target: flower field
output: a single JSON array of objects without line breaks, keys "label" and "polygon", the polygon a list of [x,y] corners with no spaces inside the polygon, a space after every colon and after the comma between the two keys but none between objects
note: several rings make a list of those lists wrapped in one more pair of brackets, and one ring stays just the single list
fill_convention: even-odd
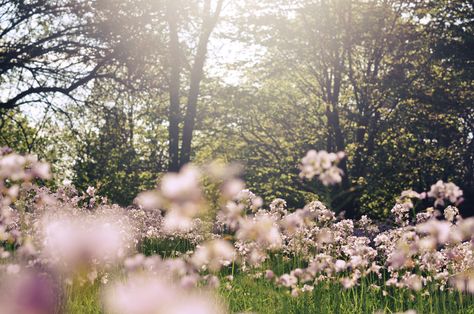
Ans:
[{"label": "flower field", "polygon": [[[319,201],[310,202],[302,209],[288,209],[285,200],[277,198],[267,206],[238,179],[239,168],[215,163],[199,167],[188,165],[179,172],[166,174],[156,189],[138,194],[134,205],[126,208],[111,204],[91,187],[82,193],[68,183],[53,191],[37,184],[50,177],[49,165],[31,156],[23,156],[4,150],[0,159],[1,220],[1,282],[0,313],[119,313],[134,314],[157,313],[412,313],[474,313],[474,267],[473,248],[474,218],[463,219],[455,205],[462,201],[462,192],[456,185],[439,181],[426,192],[404,191],[392,208],[392,221],[380,223],[365,216],[352,220],[336,214]],[[328,185],[340,182],[343,172],[336,166],[345,155],[310,151],[300,165],[302,178],[316,177]],[[414,204],[421,199],[434,205],[414,214]]]}]

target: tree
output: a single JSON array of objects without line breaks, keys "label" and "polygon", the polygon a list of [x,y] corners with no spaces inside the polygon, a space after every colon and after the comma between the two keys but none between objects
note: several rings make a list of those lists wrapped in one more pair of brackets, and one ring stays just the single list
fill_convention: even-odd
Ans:
[{"label": "tree", "polygon": [[[268,162],[267,154],[285,142],[294,144],[291,152],[279,152],[281,160],[309,144],[317,149],[344,150],[348,156],[344,171],[348,181],[333,192],[333,207],[346,209],[349,216],[356,215],[364,207],[380,213],[385,212],[397,193],[409,188],[427,189],[435,176],[451,180],[459,180],[466,175],[451,170],[457,165],[463,164],[470,169],[457,155],[468,146],[454,147],[444,139],[447,134],[468,143],[469,129],[460,130],[452,127],[455,122],[465,124],[469,110],[467,104],[459,107],[466,112],[461,119],[454,109],[458,106],[452,101],[443,102],[446,106],[444,111],[436,110],[436,100],[428,97],[423,100],[418,96],[433,90],[442,90],[452,95],[461,91],[453,85],[447,85],[434,78],[448,68],[433,57],[431,44],[442,37],[428,33],[429,28],[420,12],[426,12],[426,3],[413,3],[409,1],[357,1],[349,0],[327,1],[282,1],[269,8],[269,2],[255,4],[253,18],[243,21],[241,30],[252,43],[262,45],[267,51],[266,56],[257,65],[260,78],[251,78],[259,90],[269,88],[281,98],[277,109],[286,113],[285,122],[269,117],[259,117],[250,109],[240,114],[253,116],[248,119],[269,121],[245,126],[244,140],[258,151],[256,147],[266,148],[258,157]],[[275,138],[276,129],[298,129],[300,121],[290,119],[291,108],[277,91],[283,90],[292,95],[294,110],[322,116],[317,126],[310,127],[324,130],[325,145],[318,134],[311,142],[301,143],[287,135]],[[255,100],[258,113],[265,113],[268,102]],[[421,118],[429,118],[431,128]],[[431,169],[431,173],[424,173],[422,168]],[[282,172],[278,171],[271,176],[279,176]],[[434,96],[441,101],[440,93]],[[301,104],[314,108],[310,110]],[[341,194],[345,190],[351,192]]]},{"label": "tree", "polygon": [[161,112],[157,110],[156,103],[160,100],[152,97],[152,93],[146,94],[140,93],[134,94],[129,91],[118,91],[115,85],[109,81],[95,87],[87,100],[88,108],[74,114],[76,120],[75,127],[77,131],[73,143],[77,151],[74,161],[74,172],[73,183],[78,187],[84,190],[90,185],[98,188],[99,193],[108,197],[111,201],[124,205],[129,205],[140,191],[154,188],[160,173],[165,172],[167,167],[166,144],[166,109],[164,105]]},{"label": "tree", "polygon": [[54,100],[51,96],[60,94],[74,101],[78,101],[79,93],[75,93],[94,79],[112,76],[103,70],[113,61],[113,52],[106,46],[100,45],[91,38],[90,34],[94,33],[97,21],[93,21],[90,14],[91,2],[86,0],[82,1],[47,1],[43,0],[21,1],[11,1],[5,0],[0,2],[0,87],[3,92],[0,102],[0,108],[11,109],[24,104],[31,104],[40,103],[52,105]]},{"label": "tree", "polygon": [[[211,1],[207,0],[195,4],[200,12],[197,18],[199,23],[197,33],[192,34],[197,40],[196,45],[191,57],[192,61],[188,82],[189,86],[187,96],[187,101],[184,112],[181,147],[179,147],[180,132],[181,108],[180,104],[182,64],[180,58],[182,54],[180,45],[186,45],[180,41],[180,24],[179,17],[180,10],[179,6],[184,4],[177,1],[167,1],[166,15],[168,24],[169,38],[169,61],[170,65],[169,82],[169,95],[170,99],[169,114],[169,171],[176,171],[183,165],[190,161],[191,153],[191,144],[196,121],[197,104],[204,67],[207,55],[207,49],[210,37],[217,23],[221,13],[224,2],[224,0]],[[187,19],[184,23],[190,23]]]}]

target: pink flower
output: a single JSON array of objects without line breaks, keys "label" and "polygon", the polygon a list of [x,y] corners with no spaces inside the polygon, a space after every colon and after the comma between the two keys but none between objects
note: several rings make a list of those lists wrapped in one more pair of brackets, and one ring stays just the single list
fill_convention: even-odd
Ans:
[{"label": "pink flower", "polygon": [[333,153],[329,153],[323,150],[318,152],[314,150],[310,150],[302,160],[300,176],[300,177],[305,178],[310,180],[314,177],[317,176],[321,182],[325,185],[333,185],[341,182],[343,173],[341,169],[340,169],[335,166],[344,156],[344,152]]}]

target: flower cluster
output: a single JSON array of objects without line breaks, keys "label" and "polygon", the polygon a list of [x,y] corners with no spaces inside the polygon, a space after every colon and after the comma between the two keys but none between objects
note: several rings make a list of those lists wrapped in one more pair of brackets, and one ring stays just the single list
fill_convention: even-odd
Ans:
[{"label": "flower cluster", "polygon": [[445,204],[445,200],[449,200],[453,204],[459,204],[462,200],[463,191],[455,184],[450,182],[446,183],[440,180],[433,185],[432,185],[430,190],[427,194],[428,197],[435,198],[435,206],[439,205],[442,206]]},{"label": "flower cluster", "polygon": [[169,232],[179,231],[184,232],[189,231],[192,226],[192,219],[199,216],[203,209],[203,198],[202,191],[200,187],[200,181],[201,175],[199,169],[191,166],[186,166],[178,173],[168,173],[162,178],[160,186],[158,190],[141,193],[137,198],[136,202],[146,209],[163,209],[167,211],[163,224],[164,229]]},{"label": "flower cluster", "polygon": [[314,150],[310,150],[302,160],[301,170],[300,177],[305,178],[310,180],[316,176],[325,185],[333,185],[341,182],[343,173],[336,165],[340,160],[344,158],[344,152],[333,153],[329,153],[323,150],[318,152]]},{"label": "flower cluster", "polygon": [[[13,153],[9,148],[1,148],[0,151],[0,243],[8,243],[13,246],[21,245],[23,241],[21,231],[21,213],[12,207],[19,196],[21,187],[27,189],[32,186],[31,182],[36,179],[48,179],[51,177],[49,164],[39,161],[37,157],[33,155],[28,155],[24,156]],[[0,258],[5,258],[9,256],[11,252],[5,251],[4,246],[0,246]]]},{"label": "flower cluster", "polygon": [[[222,165],[186,166],[179,173],[165,174],[156,190],[142,193],[137,198],[138,205],[127,208],[109,204],[91,187],[81,194],[70,183],[53,191],[35,186],[33,178],[49,178],[48,168],[31,157],[20,157],[10,153],[0,157],[1,203],[0,229],[1,257],[6,260],[0,264],[0,309],[13,313],[45,313],[64,312],[65,286],[100,285],[103,292],[102,301],[105,313],[224,313],[228,310],[215,291],[226,271],[232,270],[232,275],[224,277],[231,290],[234,267],[251,276],[264,278],[285,289],[295,297],[311,291],[322,282],[335,284],[347,289],[359,285],[365,277],[377,278],[380,285],[372,284],[370,289],[379,289],[386,296],[388,286],[425,292],[428,285],[443,290],[458,290],[474,294],[474,218],[463,218],[455,206],[447,206],[442,213],[431,207],[413,217],[414,199],[435,198],[435,208],[444,199],[456,204],[463,193],[454,184],[438,182],[426,193],[404,191],[392,209],[394,221],[391,225],[378,225],[366,215],[355,221],[339,216],[320,201],[314,201],[299,209],[289,210],[284,199],[276,198],[266,207],[261,198],[245,188],[235,171],[226,171]],[[323,181],[343,154],[314,153],[305,157],[305,177],[318,176]],[[179,240],[191,245],[177,254],[160,255],[158,250],[151,252],[139,251],[145,241],[161,241],[170,243]],[[219,187],[219,194],[215,216],[210,209],[212,205],[204,193],[205,174]],[[276,256],[287,262],[298,258],[299,264],[288,263],[285,273],[268,267],[267,261]],[[15,171],[3,169],[13,164]],[[334,177],[325,183],[338,181]]]}]

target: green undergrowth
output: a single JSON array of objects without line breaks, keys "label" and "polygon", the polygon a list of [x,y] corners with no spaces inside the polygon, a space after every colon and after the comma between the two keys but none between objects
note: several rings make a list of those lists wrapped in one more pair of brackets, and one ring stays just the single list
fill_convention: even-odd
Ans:
[{"label": "green undergrowth", "polygon": [[306,292],[297,297],[293,297],[287,289],[277,287],[267,280],[239,274],[234,279],[230,288],[223,285],[220,289],[221,295],[227,300],[231,312],[282,313],[392,313],[407,311],[411,309],[419,313],[474,313],[474,297],[454,292],[443,292],[438,290],[430,289],[428,294],[401,289],[387,287],[385,296],[380,288],[376,290],[370,287],[370,282],[363,280],[360,285],[350,289],[344,289],[341,285],[332,283],[319,283],[312,292]]},{"label": "green undergrowth", "polygon": [[[249,312],[258,313],[395,313],[414,309],[418,314],[425,313],[470,313],[474,314],[474,296],[453,292],[441,291],[434,287],[428,287],[419,292],[382,286],[383,281],[375,276],[363,278],[359,285],[349,289],[344,289],[339,283],[322,282],[315,286],[313,292],[303,292],[297,297],[291,296],[289,289],[278,287],[273,283],[263,278],[259,278],[252,274],[241,272],[237,266],[233,265],[223,270],[220,275],[223,282],[219,289],[219,293],[226,301],[232,313]],[[101,313],[100,294],[100,284],[95,284],[82,287],[72,287],[67,292],[67,313]],[[158,254],[165,257],[174,256],[192,249],[192,244],[186,241],[169,241],[147,240],[141,246],[141,252],[147,255]],[[296,267],[304,267],[305,263],[297,259],[284,260],[281,256],[273,255],[261,269],[273,269],[277,275],[287,272]],[[225,279],[228,275],[233,275],[232,282]],[[374,287],[375,284],[381,288]]]}]

